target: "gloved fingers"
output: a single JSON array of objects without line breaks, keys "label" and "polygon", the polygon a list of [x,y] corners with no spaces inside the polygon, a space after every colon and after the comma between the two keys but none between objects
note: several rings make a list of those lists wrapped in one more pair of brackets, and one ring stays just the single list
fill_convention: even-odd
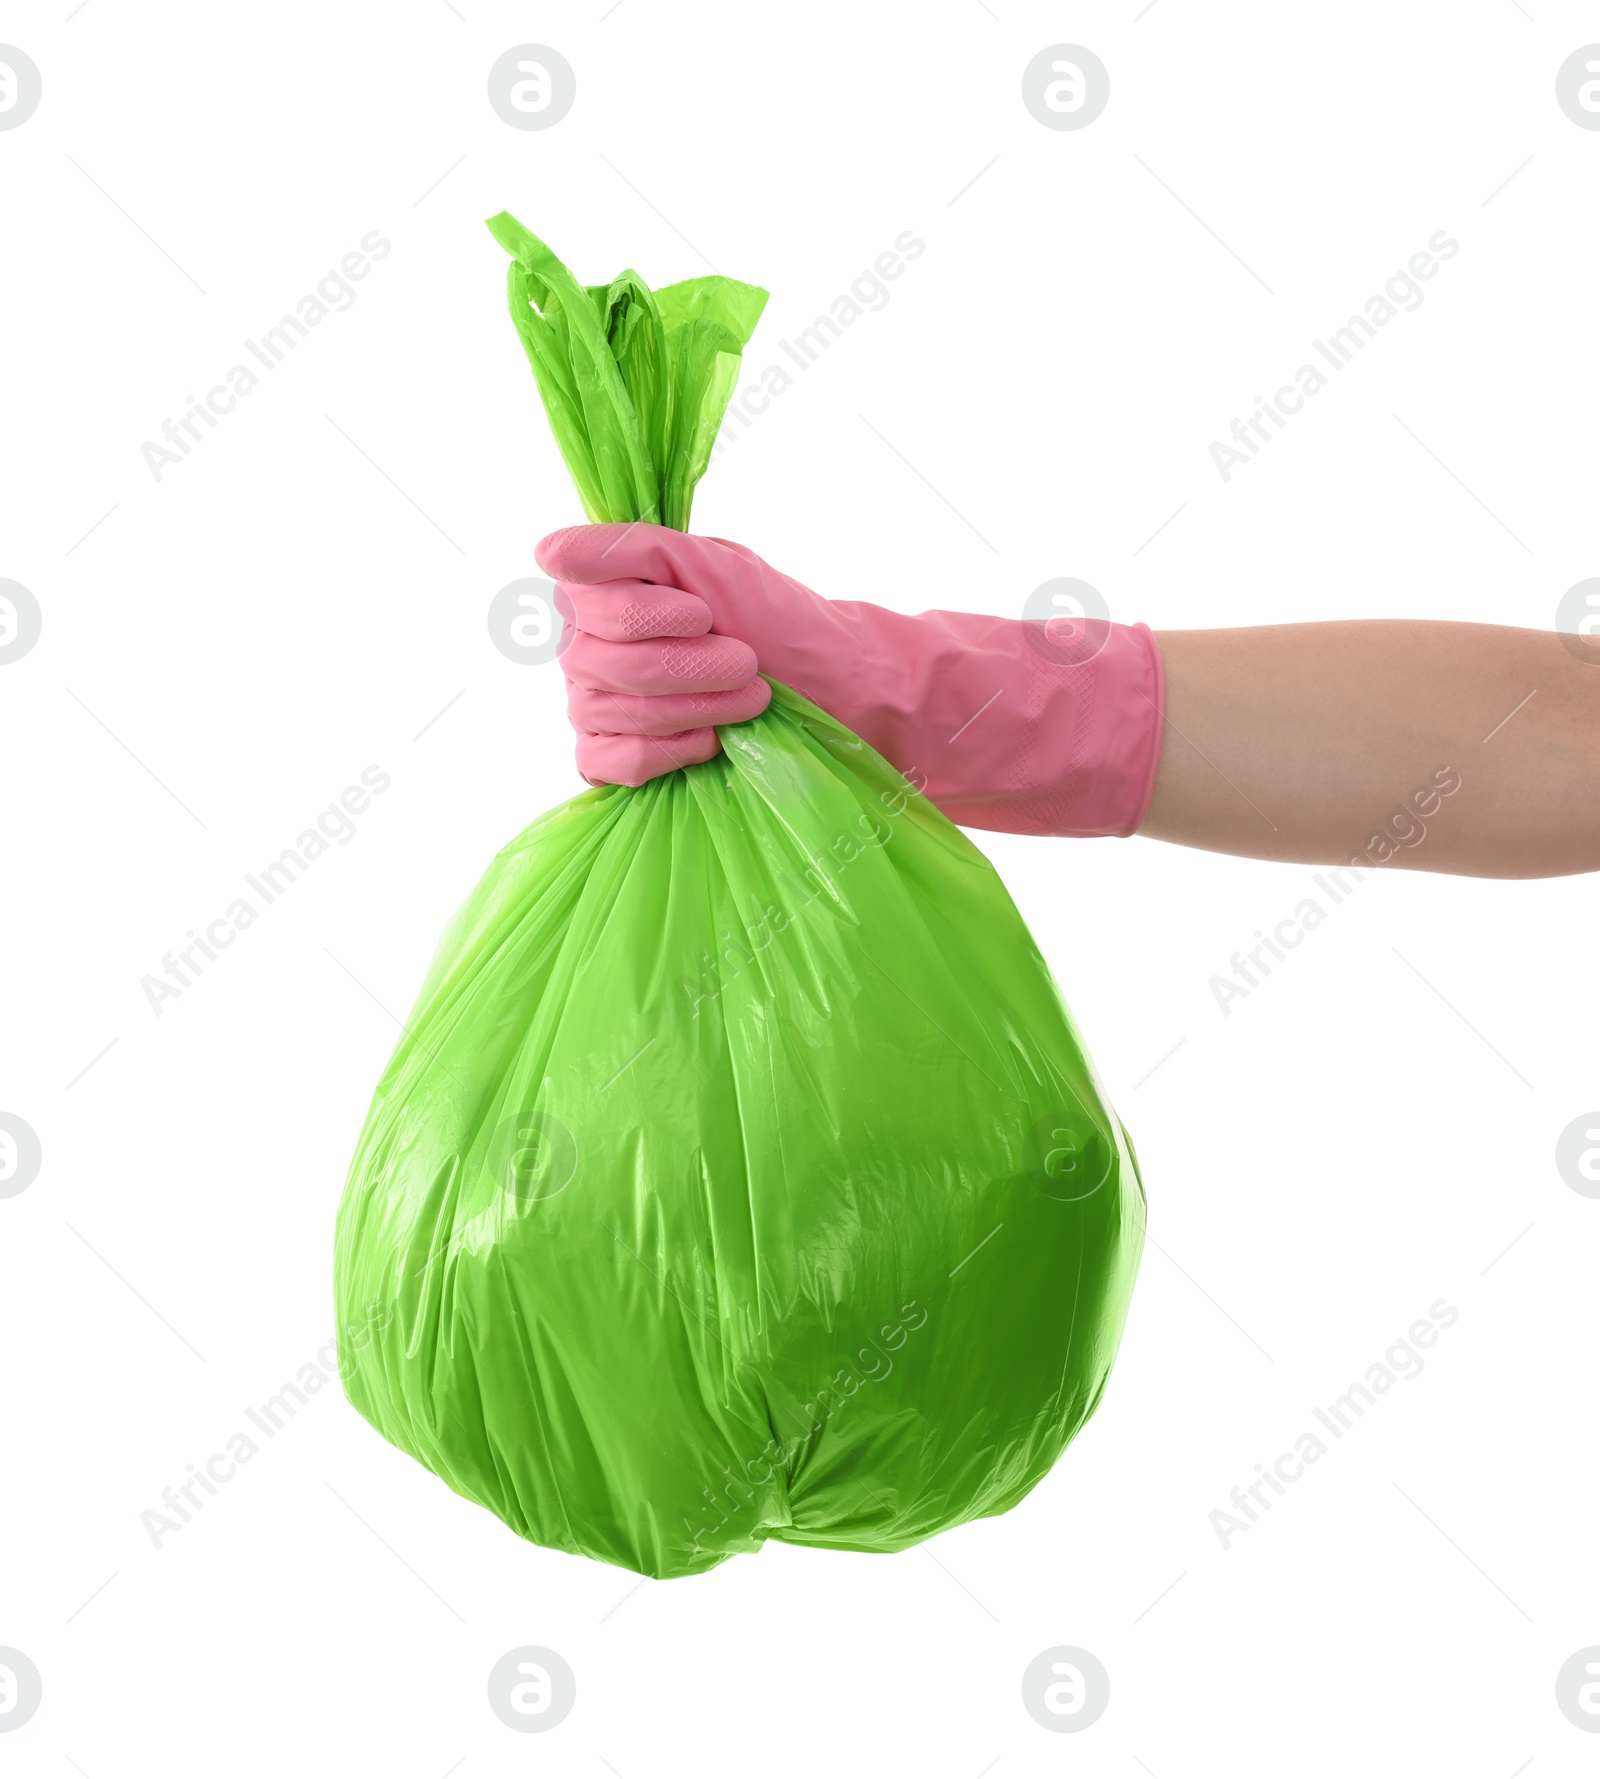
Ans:
[{"label": "gloved fingers", "polygon": [[744,561],[731,556],[721,543],[648,523],[576,526],[550,534],[535,549],[536,560],[545,573],[561,583],[589,585],[633,577],[662,586],[685,589],[708,598],[728,592],[731,570],[748,574],[751,565],[766,567],[752,553],[742,552]]},{"label": "gloved fingers", "polygon": [[666,693],[705,693],[735,690],[745,686],[757,673],[757,657],[750,645],[720,634],[629,642],[611,642],[579,630],[562,656],[563,671],[570,680],[589,690],[650,696]]},{"label": "gloved fingers", "polygon": [[715,729],[703,728],[657,737],[651,736],[579,733],[576,754],[579,771],[591,784],[619,784],[636,786],[675,770],[713,758],[721,749]]},{"label": "gloved fingers", "polygon": [[771,700],[771,687],[759,676],[736,690],[704,693],[672,693],[650,697],[593,690],[568,681],[568,715],[575,729],[592,734],[670,735],[711,724],[743,723],[760,714]]},{"label": "gloved fingers", "polygon": [[712,628],[712,613],[704,601],[675,587],[654,585],[634,578],[620,578],[599,584],[558,583],[555,602],[562,615],[580,631],[613,642],[627,642],[650,638],[689,637],[705,635]]}]

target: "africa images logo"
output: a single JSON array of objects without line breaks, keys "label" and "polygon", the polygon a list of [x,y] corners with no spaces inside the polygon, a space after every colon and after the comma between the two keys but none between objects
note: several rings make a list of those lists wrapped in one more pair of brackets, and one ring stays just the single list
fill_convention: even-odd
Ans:
[{"label": "africa images logo", "polygon": [[1213,439],[1208,451],[1225,484],[1235,469],[1246,465],[1305,408],[1307,400],[1328,387],[1331,373],[1341,373],[1398,314],[1415,312],[1425,301],[1424,283],[1436,277],[1441,265],[1457,256],[1460,244],[1443,228],[1429,238],[1426,248],[1412,254],[1405,268],[1397,268],[1380,291],[1369,298],[1360,313],[1354,313],[1325,339],[1313,339],[1312,348],[1327,370],[1306,361],[1269,398],[1254,396],[1255,409],[1246,420],[1234,417],[1230,429],[1231,443]]}]

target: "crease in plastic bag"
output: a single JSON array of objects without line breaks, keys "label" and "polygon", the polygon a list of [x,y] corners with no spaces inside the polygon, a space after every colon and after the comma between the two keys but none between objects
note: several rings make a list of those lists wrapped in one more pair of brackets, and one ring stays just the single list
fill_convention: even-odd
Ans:
[{"label": "crease in plastic bag", "polygon": [[[447,930],[366,1118],[338,1217],[335,1270],[345,1391],[377,1431],[528,1540],[661,1577],[695,1574],[767,1541],[889,1552],[1019,1502],[1048,1471],[1100,1401],[1114,1358],[1140,1254],[1144,1205],[1133,1155],[1053,979],[1002,884],[977,848],[861,739],[778,685],[767,713],[723,731],[720,757],[638,787],[593,789],[539,819],[500,853]],[[651,292],[634,272],[586,289],[512,217],[489,224],[511,255],[510,303],[554,432],[591,519],[685,523],[765,292],[715,277]]]}]

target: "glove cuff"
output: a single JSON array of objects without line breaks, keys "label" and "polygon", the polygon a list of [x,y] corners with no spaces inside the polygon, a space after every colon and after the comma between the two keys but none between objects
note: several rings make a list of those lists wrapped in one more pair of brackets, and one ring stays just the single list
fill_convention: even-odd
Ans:
[{"label": "glove cuff", "polygon": [[1147,813],[1159,767],[1164,721],[1165,681],[1161,651],[1150,628],[1096,622],[1082,628],[1064,645],[1043,624],[1015,624],[1009,704],[1022,719],[1003,728],[1007,741],[1003,753],[978,747],[964,754],[957,773],[933,773],[926,794],[960,825],[988,830],[1069,837],[1128,837],[1139,829]]}]

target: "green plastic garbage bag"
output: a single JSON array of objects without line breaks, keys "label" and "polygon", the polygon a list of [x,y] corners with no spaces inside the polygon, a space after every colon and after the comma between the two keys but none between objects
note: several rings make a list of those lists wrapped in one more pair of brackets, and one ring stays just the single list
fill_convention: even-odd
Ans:
[{"label": "green plastic garbage bag", "polygon": [[[597,788],[546,814],[504,849],[447,930],[366,1118],[337,1222],[336,1284],[347,1395],[382,1434],[529,1540],[664,1578],[700,1572],[767,1541],[889,1552],[1017,1503],[1051,1467],[1105,1390],[1140,1253],[1144,1204],[1133,1157],[1050,974],[1003,885],[975,846],[869,746],[781,685],[762,717],[722,731],[723,755],[638,788]],[[513,256],[510,301],[552,423],[592,520],[662,516],[682,526],[765,293],[716,277],[651,292],[634,273],[586,290],[509,215],[489,225]]]}]

